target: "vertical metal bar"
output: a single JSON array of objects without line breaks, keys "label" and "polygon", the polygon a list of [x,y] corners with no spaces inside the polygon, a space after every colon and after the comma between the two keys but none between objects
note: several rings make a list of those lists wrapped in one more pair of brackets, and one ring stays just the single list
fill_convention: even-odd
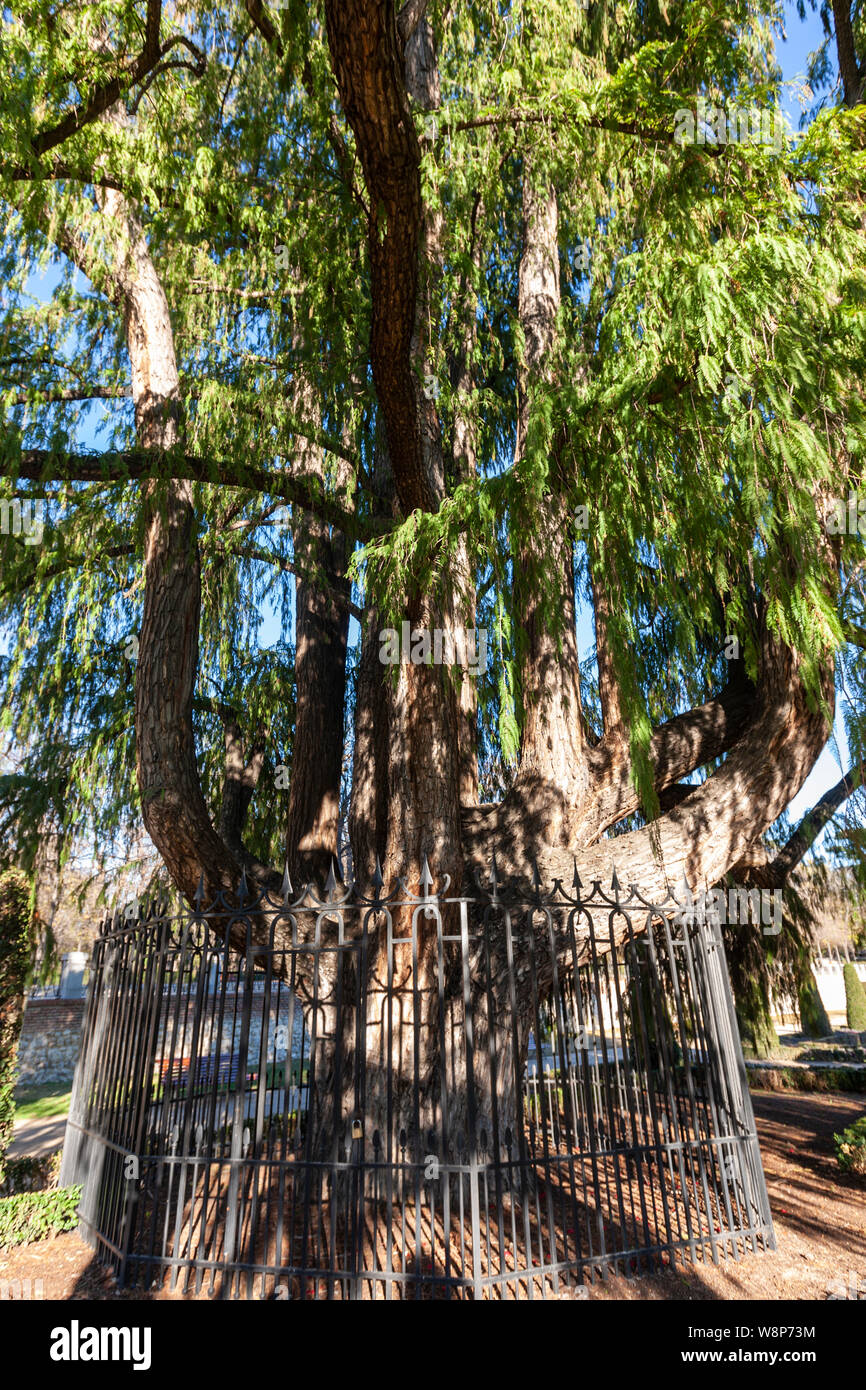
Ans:
[{"label": "vertical metal bar", "polygon": [[471,1003],[472,997],[470,970],[468,919],[468,905],[465,899],[460,900],[460,936],[466,1057],[469,1174],[470,1184],[470,1215],[472,1235],[473,1265],[473,1292],[476,1300],[480,1300],[482,1292],[480,1222],[478,1180],[478,1152],[477,1103],[475,1091],[474,1028]]}]

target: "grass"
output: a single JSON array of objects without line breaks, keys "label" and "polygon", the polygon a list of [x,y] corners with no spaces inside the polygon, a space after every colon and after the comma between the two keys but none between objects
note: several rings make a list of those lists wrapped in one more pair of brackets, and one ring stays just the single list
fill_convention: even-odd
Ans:
[{"label": "grass", "polygon": [[67,1083],[51,1083],[40,1085],[19,1086],[15,1092],[15,1120],[45,1120],[63,1117],[68,1114],[71,1097],[71,1086]]}]

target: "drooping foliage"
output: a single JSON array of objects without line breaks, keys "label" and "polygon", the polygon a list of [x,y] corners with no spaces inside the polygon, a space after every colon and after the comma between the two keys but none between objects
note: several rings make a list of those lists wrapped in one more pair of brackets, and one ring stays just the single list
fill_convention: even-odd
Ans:
[{"label": "drooping foliage", "polygon": [[[274,7],[276,43],[266,43],[241,4],[177,3],[162,19],[162,41],[177,37],[155,73],[119,95],[114,118],[93,120],[34,154],[33,131],[51,132],[142,47],[144,6],[126,2],[55,6],[41,0],[3,22],[0,365],[6,498],[45,502],[44,537],[2,535],[3,725],[9,760],[0,785],[5,840],[29,863],[49,829],[104,856],[138,820],[132,700],[143,561],[138,482],[124,480],[124,458],[135,446],[124,324],[102,275],[106,190],[118,185],[137,206],[169,301],[183,392],[185,454],[201,463],[195,491],[203,580],[196,728],[206,800],[219,804],[224,767],[221,707],[238,707],[265,736],[266,764],[249,814],[249,848],[273,861],[286,808],[275,770],[292,765],[294,721],[294,585],[289,480],[306,477],[309,448],[323,450],[322,512],[341,517],[353,541],[353,601],[398,626],[411,587],[435,589],[465,543],[490,639],[490,668],[478,685],[482,796],[507,787],[520,737],[512,555],[540,507],[555,459],[575,527],[577,580],[587,587],[589,551],[603,552],[614,595],[610,640],[646,818],[658,812],[648,751],[652,727],[705,699],[724,682],[730,637],[755,675],[759,619],[800,654],[816,700],[827,653],[843,648],[852,753],[860,757],[862,649],[842,644],[859,615],[860,533],[841,536],[843,596],[828,587],[820,544],[829,500],[857,490],[864,439],[864,109],[826,108],[802,135],[768,143],[678,143],[676,114],[706,99],[725,109],[774,111],[781,92],[771,44],[776,5],[526,2],[431,5],[442,91],[438,112],[417,111],[426,207],[444,216],[444,265],[430,308],[434,395],[446,435],[469,409],[476,423],[478,471],[451,480],[439,511],[395,518],[375,476],[383,428],[368,362],[370,294],[366,193],[352,133],[337,100],[320,3]],[[557,192],[562,296],[551,368],[533,394],[525,452],[514,468],[517,381],[526,346],[517,311],[522,175],[527,165]],[[114,456],[111,478],[56,484],[15,477],[20,461],[38,449],[55,459],[93,451]],[[470,393],[455,390],[468,299],[475,306]],[[90,269],[86,279],[65,255],[71,237],[87,240]],[[591,658],[583,675],[588,721],[600,733]],[[553,585],[542,616],[554,631],[560,619]],[[533,576],[544,598],[550,575]]]}]

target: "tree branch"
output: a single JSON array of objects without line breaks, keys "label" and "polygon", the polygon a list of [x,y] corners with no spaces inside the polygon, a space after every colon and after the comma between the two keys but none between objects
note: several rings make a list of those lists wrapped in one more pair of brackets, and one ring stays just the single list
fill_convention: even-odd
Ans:
[{"label": "tree branch", "polygon": [[855,765],[832,787],[825,793],[815,805],[802,819],[778,854],[765,865],[755,869],[749,876],[759,887],[783,887],[794,868],[798,865],[820,834],[847,799],[863,785],[864,773],[862,765]]},{"label": "tree branch", "polygon": [[298,478],[260,468],[184,454],[165,454],[156,450],[138,449],[100,454],[61,454],[48,450],[32,449],[0,461],[0,476],[44,482],[50,480],[110,483],[164,477],[263,492],[301,506],[341,529],[354,540],[368,540],[391,532],[399,523],[394,517],[360,516],[337,500],[339,494],[328,494],[314,478]]},{"label": "tree branch", "polygon": [[626,731],[622,713],[619,682],[616,677],[609,626],[611,617],[611,603],[607,580],[601,577],[601,561],[599,556],[592,556],[590,564],[590,580],[592,589],[595,624],[599,695],[602,709],[604,738],[610,743],[624,740]]},{"label": "tree branch", "polygon": [[328,42],[342,107],[355,136],[371,204],[368,237],[371,267],[371,297],[370,360],[375,387],[384,417],[391,466],[401,507],[406,515],[416,509],[435,511],[436,499],[424,466],[420,417],[412,359],[419,272],[419,250],[423,218],[420,173],[421,153],[402,75],[393,0],[325,0]]},{"label": "tree branch", "polygon": [[225,556],[261,562],[296,576],[313,589],[326,594],[336,603],[345,609],[361,623],[364,618],[364,610],[359,607],[337,588],[294,562],[273,553],[262,547],[245,546],[237,549],[221,548],[219,553]]},{"label": "tree branch", "polygon": [[14,406],[32,405],[39,406],[64,402],[77,402],[95,399],[131,399],[132,389],[121,387],[95,386],[88,388],[62,388],[43,393],[37,392],[39,399],[33,400],[30,394],[20,393],[8,404]]},{"label": "tree branch", "polygon": [[[719,696],[672,719],[654,730],[650,740],[649,757],[654,770],[654,784],[659,795],[696,769],[730,751],[743,734],[756,710],[756,690],[744,677],[742,666],[738,664],[728,684]],[[632,780],[631,759],[620,757],[604,742],[588,751],[587,758],[601,791],[594,812],[594,827],[588,843],[596,842],[604,830],[640,808],[640,800]],[[689,787],[686,794],[692,793],[696,788]]]},{"label": "tree branch", "polygon": [[[557,117],[548,113],[512,111],[467,118],[455,122],[451,129],[460,131],[507,126],[513,128],[528,124],[544,125],[551,128],[568,123],[569,118],[573,124],[576,118]],[[675,144],[675,136],[673,131],[643,126],[638,122],[618,121],[604,117],[588,117],[582,123],[589,128],[636,136],[656,143]],[[728,146],[707,144],[702,146],[695,146],[696,152],[718,158]]]},{"label": "tree branch", "polygon": [[850,0],[832,0],[832,6],[840,74],[842,78],[845,102],[848,107],[856,106],[862,98],[863,77],[858,63],[851,19]]},{"label": "tree branch", "polygon": [[25,588],[29,588],[38,581],[40,585],[70,570],[83,566],[90,559],[110,559],[127,557],[135,553],[135,547],[130,543],[106,548],[93,557],[82,553],[65,555],[47,568],[40,571],[34,569],[33,573],[25,577],[20,575],[15,577],[15,582],[7,581],[0,590],[0,599],[12,599]]},{"label": "tree branch", "polygon": [[122,95],[156,69],[164,55],[180,43],[193,53],[197,60],[196,72],[200,75],[204,72],[205,57],[186,36],[176,35],[160,46],[161,0],[148,0],[144,46],[137,59],[106,83],[95,89],[88,101],[79,103],[57,123],[35,135],[30,143],[35,155],[40,157],[106,113]]},{"label": "tree branch", "polygon": [[264,763],[265,741],[261,731],[254,735],[247,759],[239,720],[234,711],[225,706],[219,706],[219,712],[224,724],[225,754],[225,766],[219,832],[231,851],[242,861],[246,858],[242,835],[250,804]]},{"label": "tree branch", "polygon": [[245,9],[256,29],[269,45],[273,47],[278,56],[283,57],[283,46],[279,35],[266,9],[260,0],[244,0]]}]

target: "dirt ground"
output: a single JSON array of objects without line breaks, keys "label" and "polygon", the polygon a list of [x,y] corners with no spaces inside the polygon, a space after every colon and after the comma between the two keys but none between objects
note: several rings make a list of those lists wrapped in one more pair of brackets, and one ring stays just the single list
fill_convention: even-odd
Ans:
[{"label": "dirt ground", "polygon": [[[831,1297],[866,1300],[866,1181],[842,1175],[835,1161],[832,1136],[865,1112],[861,1096],[753,1093],[753,1101],[778,1244],[777,1251],[719,1264],[680,1264],[658,1275],[631,1280],[618,1275],[575,1292],[579,1298],[629,1300],[744,1300],[767,1299],[825,1300]],[[107,1274],[93,1260],[91,1250],[74,1232],[0,1255],[0,1283],[31,1280],[30,1289],[46,1299],[103,1300],[142,1297],[118,1291]],[[162,1292],[153,1295],[161,1300],[180,1296]]]}]

